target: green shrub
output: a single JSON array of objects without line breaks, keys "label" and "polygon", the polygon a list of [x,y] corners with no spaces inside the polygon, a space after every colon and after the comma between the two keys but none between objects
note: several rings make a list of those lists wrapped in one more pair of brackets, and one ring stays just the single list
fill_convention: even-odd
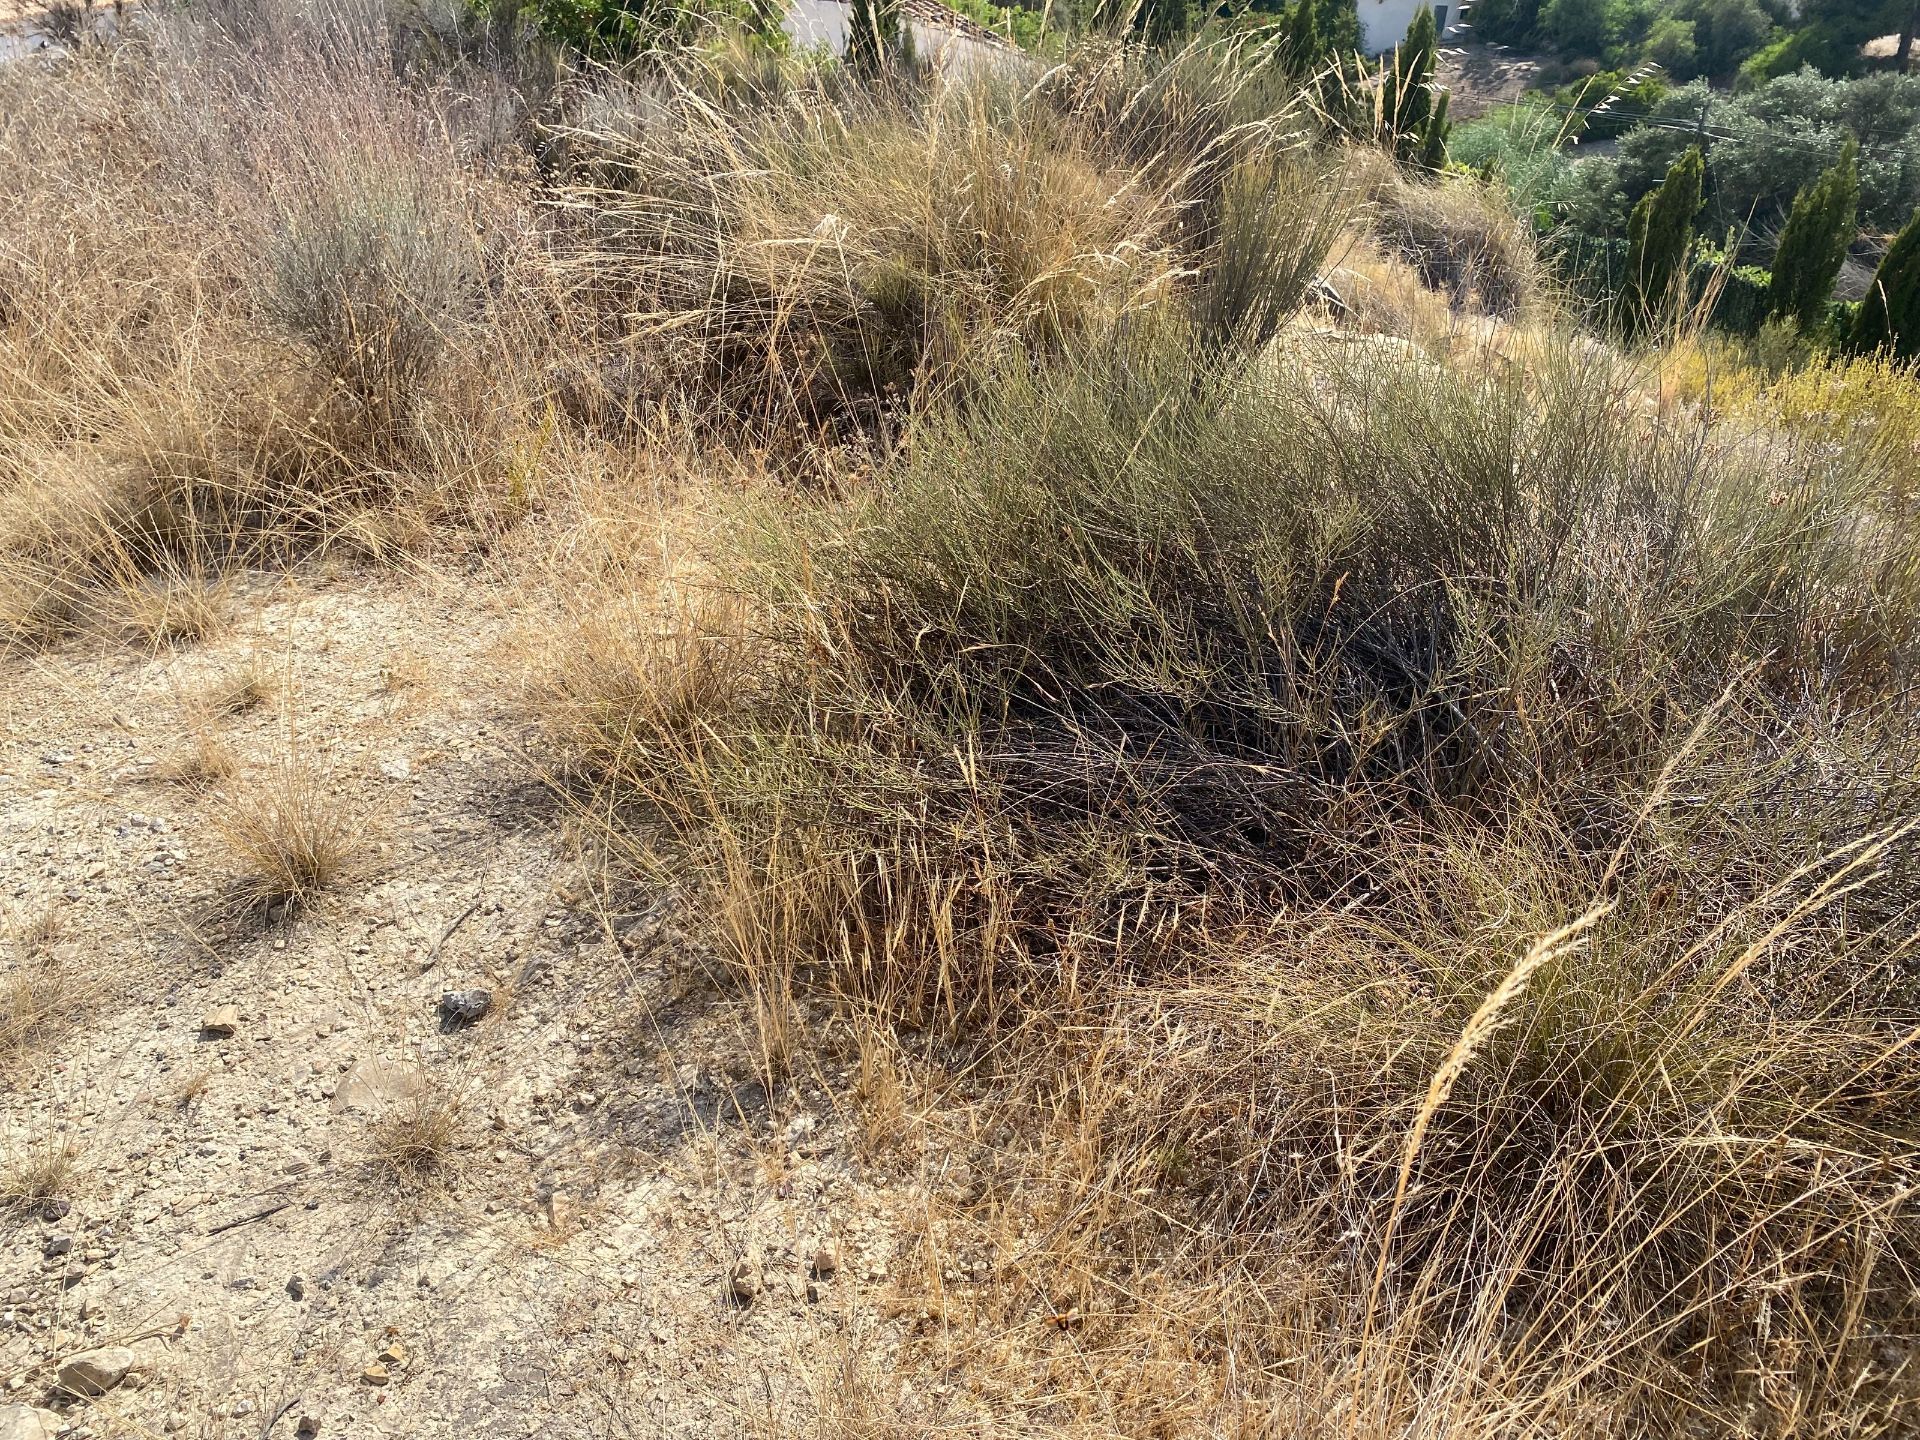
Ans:
[{"label": "green shrub", "polygon": [[403,425],[440,364],[451,331],[471,316],[479,286],[478,242],[458,200],[417,176],[382,170],[370,156],[318,178],[287,202],[268,244],[263,308],[269,321],[303,346],[323,376],[344,388],[373,430],[390,433]]},{"label": "green shrub", "polygon": [[1627,231],[1626,287],[1622,293],[1627,315],[1638,324],[1653,321],[1672,303],[1675,281],[1682,273],[1693,239],[1693,222],[1701,207],[1704,164],[1700,151],[1692,147],[1669,170],[1661,185],[1643,197],[1633,210]]},{"label": "green shrub", "polygon": [[1797,194],[1773,262],[1768,305],[1772,315],[1789,318],[1806,330],[1822,315],[1856,232],[1859,191],[1857,168],[1858,145],[1850,140],[1843,149],[1840,160],[1810,187]]},{"label": "green shrub", "polygon": [[557,41],[593,55],[622,59],[666,43],[687,44],[718,31],[745,28],[773,40],[780,34],[780,11],[765,0],[638,0],[529,0],[528,9],[544,34]]},{"label": "green shrub", "polygon": [[1722,252],[1704,249],[1694,257],[1689,271],[1688,298],[1691,307],[1707,306],[1706,319],[1716,328],[1740,335],[1753,335],[1770,315],[1771,274],[1762,268],[1737,264]]},{"label": "green shrub", "polygon": [[[1424,1341],[1497,1317],[1555,1392],[1591,1354],[1553,1328],[1593,1304],[1615,1314],[1604,1403],[1665,1415],[1666,1379],[1704,1337],[1731,1355],[1785,1338],[1805,1357],[1779,1380],[1816,1424],[1895,1403],[1826,1377],[1835,1354],[1851,1378],[1874,1332],[1909,1333],[1914,1223],[1899,1205],[1916,1078],[1903,1053],[1912,1013],[1895,999],[1920,908],[1911,844],[1877,829],[1913,812],[1915,733],[1898,697],[1920,657],[1920,598],[1901,532],[1858,523],[1888,478],[1866,452],[1644,423],[1634,379],[1563,352],[1522,370],[1447,371],[1396,344],[1284,338],[1249,366],[1196,355],[1182,326],[1141,324],[1046,367],[1011,359],[925,419],[875,485],[852,495],[754,506],[720,559],[755,640],[723,703],[657,720],[659,683],[598,717],[590,747],[619,785],[680,825],[675,875],[708,883],[738,967],[764,987],[801,977],[919,1026],[1016,1047],[1010,1073],[1102,1077],[1126,1098],[1097,1124],[1103,1173],[1151,1178],[1153,1223],[1253,1252],[1326,1242],[1355,1313],[1416,1307]],[[1826,1272],[1825,1232],[1846,1233],[1855,1262],[1792,1311],[1755,1315],[1750,1288]],[[1740,1405],[1738,1381],[1715,1374],[1689,1389],[1679,1427]],[[1190,1161],[1150,1166],[1176,1142]]]},{"label": "green shrub", "polygon": [[1899,234],[1883,258],[1856,313],[1851,338],[1856,347],[1865,350],[1886,348],[1899,357],[1920,356],[1920,210]]},{"label": "green shrub", "polygon": [[1499,182],[1509,194],[1516,213],[1530,218],[1556,191],[1572,161],[1563,145],[1567,133],[1565,117],[1551,106],[1536,100],[1523,100],[1512,105],[1494,107],[1479,118],[1454,126],[1447,142],[1451,161]]},{"label": "green shrub", "polygon": [[[1851,519],[1879,472],[1833,452],[1724,455],[1704,473],[1686,458],[1689,441],[1627,424],[1607,374],[1563,359],[1522,390],[1520,376],[1461,377],[1371,352],[1283,348],[1250,374],[1216,370],[1193,358],[1179,335],[1155,327],[1041,374],[1014,363],[974,389],[964,411],[929,421],[878,495],[758,534],[752,574],[799,655],[832,646],[834,674],[810,673],[811,704],[850,717],[897,705],[933,734],[967,734],[1011,791],[1131,814],[1167,863],[1298,866],[1338,848],[1327,830],[1350,788],[1370,776],[1414,805],[1496,806],[1517,793],[1599,822],[1611,787],[1647,781],[1671,726],[1726,684],[1729,655],[1769,655],[1778,682],[1868,686],[1913,663],[1920,599],[1912,584],[1878,597],[1876,577],[1902,541],[1857,533]],[[1585,703],[1556,709],[1547,694],[1577,682]],[[1267,873],[1265,883],[1309,883],[1311,868]],[[1079,905],[1077,883],[1061,879],[1057,900]],[[1800,497],[1789,513],[1768,501],[1782,490]]]},{"label": "green shrub", "polygon": [[1266,343],[1302,302],[1349,217],[1348,185],[1341,169],[1294,155],[1248,161],[1234,171],[1221,191],[1216,236],[1190,300],[1203,343],[1213,347],[1255,348]]}]

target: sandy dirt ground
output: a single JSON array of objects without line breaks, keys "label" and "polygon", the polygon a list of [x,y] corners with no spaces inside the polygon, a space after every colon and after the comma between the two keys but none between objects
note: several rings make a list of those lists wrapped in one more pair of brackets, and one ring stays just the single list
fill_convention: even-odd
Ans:
[{"label": "sandy dirt ground", "polygon": [[1443,46],[1437,68],[1440,81],[1450,92],[1450,113],[1456,121],[1472,120],[1497,105],[1518,100],[1541,68],[1541,58],[1506,48],[1457,39]]},{"label": "sandy dirt ground", "polygon": [[[41,1407],[47,1435],[228,1437],[357,1436],[784,1434],[803,1432],[899,1345],[890,1288],[898,1214],[914,1196],[863,1167],[836,1104],[843,1076],[799,1083],[770,1108],[744,1021],[675,926],[672,894],[610,897],[553,788],[542,782],[509,681],[512,597],[468,575],[363,576],[317,573],[242,582],[224,598],[230,621],[215,639],[159,654],[102,644],[0,659],[0,899],[14,928],[51,934],[37,956],[0,949],[0,966],[54,965],[69,981],[53,1043],[34,1043],[0,1086],[0,1162],[64,1155],[72,1168],[56,1202],[0,1224],[0,1406]],[[235,921],[217,819],[294,756],[372,839],[366,873],[305,913]],[[392,1120],[450,1112],[447,1176],[423,1194],[400,1189],[380,1155]],[[243,672],[267,677],[268,698],[244,713],[196,722],[195,693]],[[62,1393],[61,1366],[101,1348],[129,1374],[95,1399]],[[231,749],[240,770],[217,786],[164,779],[183,751],[206,742]],[[493,1001],[478,1023],[447,1028],[442,992],[480,987]],[[744,1257],[749,1297],[728,1280]]]}]

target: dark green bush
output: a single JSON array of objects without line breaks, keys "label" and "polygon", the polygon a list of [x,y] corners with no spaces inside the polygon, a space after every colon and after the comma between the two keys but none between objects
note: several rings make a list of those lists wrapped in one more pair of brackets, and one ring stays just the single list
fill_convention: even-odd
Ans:
[{"label": "dark green bush", "polygon": [[1695,257],[1689,273],[1689,302],[1696,308],[1712,297],[1713,302],[1706,318],[1716,328],[1742,335],[1751,335],[1758,330],[1769,314],[1770,273],[1763,268],[1730,263],[1725,256],[1715,252],[1703,252]]},{"label": "dark green bush", "polygon": [[1880,264],[1854,318],[1852,341],[1857,348],[1868,350],[1885,348],[1902,358],[1920,355],[1920,210],[1894,240]]}]

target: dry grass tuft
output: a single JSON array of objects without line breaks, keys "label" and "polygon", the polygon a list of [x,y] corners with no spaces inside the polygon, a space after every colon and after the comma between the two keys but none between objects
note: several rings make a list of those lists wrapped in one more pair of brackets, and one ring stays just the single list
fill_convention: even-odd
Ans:
[{"label": "dry grass tuft", "polygon": [[1283,78],[1239,64],[1236,45],[1199,45],[1167,56],[1097,46],[1048,75],[982,74],[962,83],[863,95],[803,66],[780,67],[741,88],[733,55],[676,69],[637,92],[601,93],[564,134],[569,206],[591,220],[594,243],[578,260],[581,291],[623,308],[635,292],[650,296],[651,364],[696,397],[704,413],[744,420],[758,440],[783,451],[824,423],[886,434],[912,409],[950,390],[987,358],[1058,354],[1190,291],[1206,314],[1208,343],[1256,343],[1298,304],[1341,227],[1349,200],[1341,164],[1304,147],[1313,122]]},{"label": "dry grass tuft", "polygon": [[185,705],[188,715],[195,717],[231,716],[249,713],[267,703],[278,691],[278,683],[266,667],[256,660],[212,679],[188,696]]},{"label": "dry grass tuft", "polygon": [[23,963],[40,957],[53,948],[67,932],[68,924],[65,914],[57,903],[48,902],[24,917],[15,916],[7,926],[7,939],[15,953]]},{"label": "dry grass tuft", "polygon": [[0,1074],[13,1074],[32,1053],[49,1048],[75,1021],[81,991],[69,967],[60,961],[26,960],[0,979]]},{"label": "dry grass tuft", "polygon": [[371,7],[325,1],[302,17],[168,14],[129,42],[58,68],[10,66],[0,85],[0,488],[0,641],[40,645],[98,624],[146,644],[173,645],[204,636],[219,620],[222,573],[334,548],[370,553],[365,534],[406,535],[413,551],[452,531],[469,537],[515,521],[527,506],[488,494],[525,483],[506,472],[545,419],[544,375],[566,323],[524,182],[526,160],[471,132],[480,112],[511,118],[524,102],[505,87],[475,111],[469,93],[397,81],[393,67],[410,30]]},{"label": "dry grass tuft", "polygon": [[117,598],[127,633],[154,647],[168,647],[199,641],[217,632],[223,622],[224,587],[217,578],[183,571],[138,577],[119,590]]},{"label": "dry grass tuft", "polygon": [[0,1076],[14,1076],[33,1053],[48,1051],[75,1022],[86,1001],[86,989],[74,967],[57,949],[68,927],[62,910],[51,904],[24,918],[17,918],[8,925],[7,937],[12,955],[6,970],[0,973]]},{"label": "dry grass tuft", "polygon": [[206,787],[230,780],[239,772],[239,757],[225,740],[204,726],[192,726],[185,744],[155,764],[152,774],[156,781],[192,787]]},{"label": "dry grass tuft", "polygon": [[376,1172],[407,1196],[420,1196],[444,1190],[455,1180],[463,1129],[462,1107],[459,1096],[430,1086],[400,1102],[371,1124],[368,1134],[370,1162]]},{"label": "dry grass tuft", "polygon": [[198,1103],[208,1091],[213,1073],[206,1069],[195,1069],[182,1074],[171,1088],[171,1097],[175,1108],[186,1109]]},{"label": "dry grass tuft", "polygon": [[265,913],[271,918],[303,910],[326,892],[362,873],[370,856],[369,816],[350,802],[342,782],[314,764],[296,744],[291,744],[259,774],[229,785],[215,794],[210,826],[236,871],[231,899],[242,911]]},{"label": "dry grass tuft", "polygon": [[43,1144],[31,1143],[0,1161],[0,1212],[25,1214],[41,1210],[70,1193],[77,1175],[77,1151],[70,1142],[50,1140]]},{"label": "dry grass tuft", "polygon": [[1473,309],[1511,321],[1541,307],[1544,281],[1528,224],[1515,216],[1505,193],[1493,185],[1457,174],[1435,179],[1409,176],[1375,152],[1361,152],[1370,209],[1367,225],[1377,243],[1414,267],[1429,288],[1448,299],[1455,309]]}]

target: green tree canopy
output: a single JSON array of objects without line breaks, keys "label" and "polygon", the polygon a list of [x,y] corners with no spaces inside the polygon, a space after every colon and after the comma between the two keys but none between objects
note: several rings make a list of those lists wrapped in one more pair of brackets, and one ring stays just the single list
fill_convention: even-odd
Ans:
[{"label": "green tree canopy", "polygon": [[1895,240],[1878,268],[1872,284],[1857,313],[1852,339],[1862,349],[1888,348],[1899,357],[1920,356],[1920,210],[1916,213]]},{"label": "green tree canopy", "polygon": [[1281,45],[1281,54],[1287,66],[1297,72],[1312,70],[1325,55],[1313,0],[1297,0],[1286,18]]},{"label": "green tree canopy", "polygon": [[884,69],[900,46],[900,25],[896,0],[851,0],[846,58],[849,65],[860,74],[872,76]]},{"label": "green tree canopy", "polygon": [[1626,285],[1623,295],[1630,323],[1644,323],[1658,316],[1671,297],[1678,276],[1682,275],[1692,239],[1693,223],[1702,206],[1705,161],[1698,147],[1691,147],[1670,168],[1661,184],[1640,199],[1629,219]]},{"label": "green tree canopy", "polygon": [[1859,189],[1856,141],[1847,141],[1837,162],[1796,196],[1774,260],[1768,298],[1770,314],[1795,320],[1803,329],[1814,324],[1823,312],[1856,230]]}]

